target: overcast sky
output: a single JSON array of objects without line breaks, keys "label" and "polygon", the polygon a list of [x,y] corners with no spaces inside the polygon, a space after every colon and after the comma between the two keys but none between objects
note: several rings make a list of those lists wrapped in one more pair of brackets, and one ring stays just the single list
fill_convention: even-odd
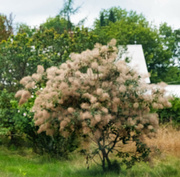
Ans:
[{"label": "overcast sky", "polygon": [[[73,22],[76,23],[82,18],[87,17],[87,22],[86,20],[85,26],[91,27],[95,18],[99,17],[99,12],[103,9],[107,9],[115,6],[119,6],[124,9],[129,10],[133,10],[144,15],[147,19],[157,25],[162,22],[166,22],[170,25],[175,29],[180,28],[180,0],[74,0],[74,7],[82,5],[82,6],[78,14],[73,16],[72,19]],[[58,14],[59,10],[63,7],[64,0],[0,0],[0,12],[8,16],[12,12],[15,17],[14,23],[25,23],[31,26],[37,26],[42,23],[45,22],[48,17],[53,17]]]}]

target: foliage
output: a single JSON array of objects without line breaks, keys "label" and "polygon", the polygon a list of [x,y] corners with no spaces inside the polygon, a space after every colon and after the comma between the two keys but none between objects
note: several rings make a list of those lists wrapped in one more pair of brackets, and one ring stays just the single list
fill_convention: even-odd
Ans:
[{"label": "foliage", "polygon": [[15,122],[14,122],[13,118],[15,111],[12,106],[10,102],[10,100],[14,98],[14,93],[8,93],[8,91],[4,89],[0,93],[0,136],[3,140],[4,139],[8,137],[10,138],[10,142],[6,142],[10,145],[19,145],[19,141],[16,139],[18,139],[16,135],[17,133],[15,126]]},{"label": "foliage", "polygon": [[[103,14],[104,22],[105,20],[105,25],[107,26],[111,23],[109,22],[113,22],[113,23],[117,21],[126,21],[128,23],[142,23],[146,24],[144,22],[146,21],[145,17],[141,14],[140,15],[138,14],[134,11],[128,11],[130,12],[126,11],[128,10],[122,9],[119,7],[112,7],[112,8],[105,10],[107,9],[103,9],[100,13],[100,18]],[[95,30],[96,28],[97,30],[100,25],[100,19],[96,19],[94,23]]]},{"label": "foliage", "polygon": [[64,5],[62,9],[60,10],[59,15],[64,17],[67,21],[67,27],[66,29],[70,31],[71,31],[73,26],[70,17],[71,19],[71,15],[73,15],[79,11],[80,7],[80,6],[74,9],[73,6],[74,1],[72,0],[64,0]]},{"label": "foliage", "polygon": [[[140,76],[122,61],[115,63],[117,49],[115,46],[115,40],[112,40],[106,47],[96,43],[95,49],[85,51],[80,54],[71,54],[71,59],[58,67],[54,67],[48,68],[44,73],[44,68],[39,66],[37,72],[31,76],[24,77],[21,81],[26,90],[20,90],[16,93],[16,97],[20,97],[19,105],[25,103],[31,96],[31,91],[35,83],[41,80],[44,76],[48,78],[44,89],[39,90],[39,94],[35,100],[34,105],[32,109],[35,113],[34,117],[35,125],[39,126],[38,133],[44,132],[48,135],[53,136],[58,130],[62,136],[68,138],[73,133],[80,135],[84,138],[85,152],[93,152],[91,155],[87,155],[87,159],[99,155],[102,163],[103,170],[111,170],[114,163],[110,159],[109,153],[117,152],[118,157],[122,159],[121,163],[125,163],[129,169],[137,161],[145,160],[149,153],[149,150],[140,137],[144,134],[149,136],[153,136],[154,132],[158,125],[158,119],[156,114],[150,113],[150,108],[161,109],[165,106],[172,106],[164,96],[164,91],[160,85],[155,87],[147,85],[140,80]],[[127,143],[134,142],[135,149],[134,153],[126,152],[123,151]],[[88,151],[88,143],[94,141],[97,148],[92,148]],[[152,93],[148,95],[147,91]]]},{"label": "foliage", "polygon": [[3,40],[7,40],[9,36],[13,34],[13,18],[11,13],[8,18],[6,15],[0,14],[0,42]]},{"label": "foliage", "polygon": [[111,9],[110,11],[109,16],[109,21],[113,22],[114,23],[116,21],[114,13]]},{"label": "foliage", "polygon": [[67,31],[63,31],[65,32],[61,34],[57,34],[54,29],[46,30],[39,30],[33,37],[35,50],[39,51],[38,52],[38,58],[39,58],[41,62],[37,63],[36,67],[39,64],[44,65],[45,69],[51,66],[56,66],[64,62],[68,59],[71,52],[81,52],[87,48],[92,49],[96,40],[97,37],[91,32],[89,32],[87,28],[83,28],[83,26],[81,29],[77,27],[70,33]]},{"label": "foliage", "polygon": [[21,33],[21,34],[26,33],[26,34],[28,37],[32,37],[35,32],[37,31],[36,28],[32,28],[29,26],[23,23],[18,23],[16,26],[16,34]]},{"label": "foliage", "polygon": [[32,41],[28,36],[26,33],[21,34],[19,33],[15,36],[13,36],[6,41],[2,41],[0,44],[0,62],[1,64],[0,69],[0,73],[1,87],[4,88],[4,87],[12,91],[17,90],[15,89],[19,87],[18,83],[19,81],[23,76],[31,74],[33,71],[34,66],[34,62],[30,60],[33,54],[32,47]]},{"label": "foliage", "polygon": [[0,64],[1,62],[0,69],[0,87],[1,89],[5,88],[11,91],[15,91],[20,88],[19,81],[24,76],[33,74],[38,65],[42,65],[45,69],[51,66],[55,66],[60,64],[64,62],[68,59],[71,52],[81,52],[87,48],[92,49],[97,38],[93,33],[89,31],[85,28],[75,28],[72,33],[65,31],[61,34],[57,34],[57,32],[53,29],[41,29],[34,31],[30,29],[26,26],[22,26],[19,30],[23,32],[23,30],[29,31],[28,33],[19,33],[13,36],[6,41],[5,40],[0,43]]},{"label": "foliage", "polygon": [[[33,118],[34,114],[31,110],[34,103],[34,101],[36,97],[36,93],[40,88],[44,87],[44,82],[47,80],[44,78],[41,82],[37,82],[34,86],[34,87],[31,91],[31,97],[28,101],[27,103],[22,106],[19,106],[17,100],[14,100],[14,95],[13,93],[13,97],[7,97],[8,93],[7,91],[3,91],[7,94],[2,94],[1,98],[5,98],[8,100],[6,101],[5,99],[0,100],[2,105],[5,101],[8,103],[6,104],[5,104],[3,108],[2,108],[5,113],[1,115],[3,121],[1,122],[6,122],[6,124],[2,124],[2,128],[7,128],[8,130],[6,133],[8,136],[13,129],[14,135],[13,133],[13,138],[16,139],[16,142],[12,142],[16,147],[20,145],[23,146],[20,141],[19,137],[23,137],[24,146],[28,146],[32,147],[34,152],[41,154],[45,154],[46,153],[50,155],[52,157],[67,157],[69,152],[71,152],[75,149],[76,149],[78,145],[78,141],[75,136],[75,135],[70,136],[67,140],[62,136],[58,134],[56,134],[52,137],[48,136],[44,133],[40,134],[37,133],[38,127],[34,125],[34,120]],[[8,121],[6,121],[7,117],[5,114],[11,115],[10,116],[8,120]]]},{"label": "foliage", "polygon": [[100,25],[101,27],[106,25],[103,12],[100,14]]},{"label": "foliage", "polygon": [[[142,14],[138,14],[133,11],[127,11],[118,7],[114,7],[109,9],[100,11],[100,18],[95,20],[94,27],[95,34],[97,34],[99,38],[99,43],[106,44],[109,40],[113,38],[117,39],[117,45],[137,44],[141,44],[143,48],[148,69],[148,70],[151,75],[151,83],[157,83],[163,81],[169,83],[179,83],[180,77],[180,71],[177,64],[179,61],[179,30],[174,30],[169,26],[165,23],[160,25],[159,29],[148,22]],[[114,20],[115,22],[113,23],[109,16],[113,11]],[[173,72],[173,78],[172,75]]]},{"label": "foliage", "polygon": [[[41,153],[48,152],[52,154],[58,154],[61,156],[66,156],[67,153],[77,147],[78,143],[73,136],[68,139],[72,142],[67,145],[64,144],[68,142],[64,140],[63,141],[63,137],[58,135],[53,139],[49,137],[44,134],[41,135],[37,134],[37,127],[34,126],[34,121],[32,120],[33,114],[29,112],[33,99],[28,103],[22,107],[18,107],[14,99],[14,92],[21,87],[19,80],[26,75],[32,75],[39,64],[43,65],[45,69],[54,65],[58,65],[64,62],[68,59],[71,52],[80,52],[88,48],[92,48],[96,40],[96,36],[85,28],[75,28],[73,33],[69,33],[65,30],[63,34],[58,34],[52,29],[41,29],[39,30],[29,29],[28,26],[21,24],[19,27],[19,33],[13,36],[6,41],[5,40],[0,43],[0,60],[1,64],[0,69],[0,87],[3,91],[4,87],[8,90],[1,92],[1,105],[2,105],[0,118],[1,116],[1,132],[5,137],[10,136],[12,140],[10,144],[19,145],[20,136],[24,137],[25,134],[27,139],[28,138],[35,150]],[[28,114],[24,117],[23,113]],[[86,41],[86,45],[82,44]],[[19,109],[20,113],[17,112]],[[12,139],[15,138],[15,141]]]},{"label": "foliage", "polygon": [[157,110],[159,111],[157,112],[159,115],[160,122],[163,123],[171,122],[171,121],[178,125],[180,125],[180,98],[176,97],[175,97],[171,100],[170,100],[172,107],[168,108],[165,108],[161,110]]},{"label": "foliage", "polygon": [[5,145],[17,147],[22,146],[28,146],[32,147],[34,152],[41,154],[47,153],[52,156],[57,157],[67,157],[69,152],[71,152],[78,147],[78,141],[74,134],[67,139],[62,136],[58,134],[53,137],[48,136],[44,133],[40,134],[37,133],[38,128],[34,124],[34,120],[33,118],[34,114],[31,110],[35,100],[36,96],[36,91],[43,87],[44,85],[43,81],[37,83],[32,91],[32,95],[28,102],[22,106],[18,106],[17,100],[14,100],[14,93],[11,93],[6,90],[1,91],[0,98],[0,131],[1,143]]},{"label": "foliage", "polygon": [[76,149],[78,146],[78,141],[75,137],[74,135],[70,136],[67,140],[62,136],[60,134],[56,134],[52,137],[48,136],[44,133],[38,134],[37,132],[38,128],[34,123],[34,118],[33,120],[34,113],[30,111],[34,102],[35,98],[36,95],[34,93],[34,97],[28,100],[28,102],[22,106],[17,106],[17,101],[13,101],[13,105],[16,110],[17,110],[15,114],[13,115],[14,125],[15,129],[18,130],[19,136],[24,136],[24,140],[28,146],[33,148],[33,152],[43,155],[43,154],[47,154],[52,157],[58,158],[62,157],[67,158],[69,153]]},{"label": "foliage", "polygon": [[51,17],[48,18],[45,23],[41,24],[41,28],[43,27],[47,29],[55,28],[53,29],[59,34],[61,34],[65,31],[63,30],[67,30],[68,21],[64,18],[63,18],[59,15],[57,15],[57,16],[53,18]]},{"label": "foliage", "polygon": [[[180,72],[178,64],[179,60],[179,56],[178,52],[180,48],[179,44],[180,40],[180,38],[178,35],[178,30],[173,30],[172,27],[168,26],[167,23],[164,23],[160,25],[159,30],[159,40],[158,38],[159,47],[155,50],[156,52],[156,57],[154,54],[153,60],[156,61],[156,65],[152,66],[152,64],[150,64],[150,68],[151,66],[155,73],[156,72],[158,77],[159,77],[158,81],[162,80],[162,78],[164,78],[163,81],[165,81],[167,83],[176,84],[180,83],[180,77],[179,79],[180,73]],[[173,73],[173,78],[172,76]]]}]

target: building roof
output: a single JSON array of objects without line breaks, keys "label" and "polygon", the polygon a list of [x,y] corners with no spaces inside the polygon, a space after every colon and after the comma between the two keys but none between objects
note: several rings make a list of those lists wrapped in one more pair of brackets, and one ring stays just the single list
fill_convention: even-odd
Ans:
[{"label": "building roof", "polygon": [[[142,76],[147,76],[149,75],[148,72],[144,55],[142,47],[142,45],[128,45],[127,44],[126,49],[122,46],[119,46],[119,51],[118,56],[116,60],[117,63],[120,60],[124,60],[128,59],[129,62],[127,64],[132,68],[137,71],[140,75],[140,76],[144,77]],[[150,78],[148,77],[146,77],[145,81],[146,83],[150,83]]]}]

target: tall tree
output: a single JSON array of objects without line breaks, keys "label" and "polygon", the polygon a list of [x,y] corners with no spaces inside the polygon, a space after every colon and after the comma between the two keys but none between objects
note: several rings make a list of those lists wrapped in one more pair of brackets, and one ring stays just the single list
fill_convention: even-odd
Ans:
[{"label": "tall tree", "polygon": [[64,0],[64,4],[62,9],[60,10],[59,15],[63,16],[67,21],[68,22],[67,25],[67,29],[70,30],[72,29],[71,15],[73,15],[78,12],[81,6],[79,6],[75,8],[73,8],[74,1],[72,0]]},{"label": "tall tree", "polygon": [[113,22],[114,23],[116,21],[115,16],[113,10],[110,10],[109,17],[109,21]]},{"label": "tall tree", "polygon": [[41,24],[41,27],[43,27],[47,29],[49,29],[54,28],[55,30],[58,34],[62,34],[64,31],[65,30],[69,29],[67,27],[69,22],[64,18],[59,15],[58,15],[54,17],[49,17],[46,21],[45,23]]},{"label": "tall tree", "polygon": [[100,25],[101,27],[106,25],[104,14],[103,11],[100,15]]},{"label": "tall tree", "polygon": [[54,29],[45,29],[43,28],[35,31],[32,36],[27,33],[22,32],[17,33],[17,35],[12,35],[8,40],[0,42],[0,90],[6,88],[9,92],[9,90],[13,91],[20,87],[19,80],[26,75],[31,75],[36,69],[38,65],[42,65],[46,69],[51,66],[56,66],[61,64],[67,60],[72,52],[81,52],[87,49],[92,49],[97,40],[97,36],[86,28],[82,28],[76,27],[73,31],[73,33],[69,33],[68,31],[64,31],[62,34],[58,34]]},{"label": "tall tree", "polygon": [[16,34],[21,33],[21,34],[25,33],[30,37],[38,30],[35,28],[36,27],[32,28],[29,26],[23,23],[19,23],[16,25],[16,29],[14,30],[16,30]]},{"label": "tall tree", "polygon": [[[180,39],[179,35],[180,31],[174,30],[169,26],[167,24],[163,24],[158,28],[149,23],[142,14],[138,14],[133,11],[129,11],[129,12],[125,10],[120,8],[115,7],[110,9],[101,11],[103,12],[105,21],[109,21],[109,16],[111,11],[115,14],[116,22],[111,24],[107,23],[102,29],[99,24],[102,18],[96,19],[94,29],[95,33],[99,38],[99,42],[105,44],[111,39],[113,38],[117,39],[117,45],[137,44],[141,44],[143,48],[148,69],[148,70],[151,75],[151,82],[156,83],[162,81],[164,81],[168,83],[179,82],[180,78],[179,69],[177,63],[179,57],[180,47],[179,45]],[[172,77],[171,73],[174,73],[174,76]]]},{"label": "tall tree", "polygon": [[4,40],[8,40],[7,39],[12,33],[13,35],[13,17],[11,13],[8,18],[6,15],[0,14],[0,41]]}]

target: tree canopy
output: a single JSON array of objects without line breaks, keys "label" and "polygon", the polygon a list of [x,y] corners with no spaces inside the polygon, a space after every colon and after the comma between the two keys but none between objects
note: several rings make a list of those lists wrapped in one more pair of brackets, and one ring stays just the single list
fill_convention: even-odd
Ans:
[{"label": "tree canopy", "polygon": [[3,40],[7,40],[10,35],[13,34],[13,17],[11,13],[9,16],[9,17],[5,15],[1,14],[0,15],[0,42]]},{"label": "tree canopy", "polygon": [[36,69],[37,65],[42,65],[45,69],[51,66],[55,66],[61,64],[69,59],[69,55],[73,52],[81,52],[87,48],[92,49],[97,39],[97,36],[86,28],[82,28],[76,27],[71,33],[65,30],[63,33],[59,34],[52,28],[49,29],[43,28],[33,31],[29,29],[29,31],[27,26],[20,26],[18,35],[13,35],[7,40],[3,40],[0,44],[0,87],[12,90],[20,87],[19,80],[24,76],[32,74]]},{"label": "tree canopy", "polygon": [[[58,15],[54,17],[49,17],[46,21],[45,23],[41,24],[41,28],[44,28],[49,29],[54,28],[57,33],[61,34],[66,30],[68,30],[68,26],[67,28],[69,22],[63,17],[62,17],[59,15]],[[71,25],[72,27],[72,24]]]},{"label": "tree canopy", "polygon": [[[169,26],[165,23],[160,25],[160,27],[158,28],[147,21],[144,16],[133,11],[128,11],[119,7],[115,7],[107,10],[101,10],[99,18],[95,20],[94,27],[95,32],[99,38],[99,42],[104,44],[112,38],[117,39],[117,45],[138,44],[142,44],[149,73],[151,74],[151,82],[156,83],[162,81],[169,83],[174,82],[178,83],[180,79],[179,74],[179,68],[177,64],[178,59],[179,45],[179,41],[178,30],[174,30]],[[109,18],[113,11],[113,16],[115,23]],[[170,76],[173,71],[174,77]]]},{"label": "tree canopy", "polygon": [[71,30],[72,28],[71,15],[73,15],[79,11],[80,7],[81,6],[79,6],[75,8],[73,7],[74,1],[75,0],[64,0],[64,4],[62,9],[60,10],[59,15],[63,17],[67,20],[67,30]]}]

